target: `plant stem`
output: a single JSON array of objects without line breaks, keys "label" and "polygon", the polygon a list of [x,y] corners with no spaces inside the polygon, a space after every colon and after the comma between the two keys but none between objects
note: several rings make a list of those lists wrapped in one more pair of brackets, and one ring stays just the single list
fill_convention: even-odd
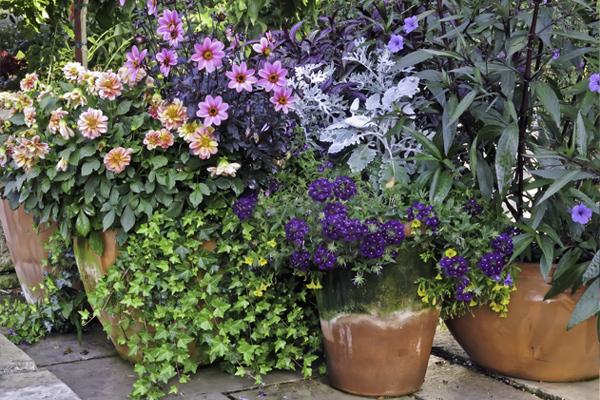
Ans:
[{"label": "plant stem", "polygon": [[518,139],[517,165],[516,174],[517,181],[516,198],[518,223],[522,221],[524,208],[523,203],[524,177],[524,166],[525,144],[526,133],[529,122],[528,114],[529,102],[529,88],[530,84],[534,42],[536,37],[536,27],[539,9],[541,0],[534,0],[534,7],[531,25],[528,36],[527,51],[525,69],[523,80],[522,96],[519,114],[518,127],[519,132]]}]

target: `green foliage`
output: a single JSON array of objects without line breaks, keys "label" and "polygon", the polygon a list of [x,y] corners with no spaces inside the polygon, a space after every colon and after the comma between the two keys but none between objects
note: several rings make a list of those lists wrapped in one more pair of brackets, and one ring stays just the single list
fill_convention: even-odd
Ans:
[{"label": "green foliage", "polygon": [[169,385],[176,376],[183,383],[202,364],[217,362],[227,371],[242,376],[250,375],[260,382],[260,376],[274,369],[299,370],[306,376],[311,375],[320,347],[320,334],[315,313],[309,306],[313,299],[301,280],[290,276],[276,274],[265,266],[276,261],[277,248],[284,235],[281,227],[274,227],[264,219],[253,225],[241,223],[222,201],[200,211],[190,212],[177,219],[168,218],[164,213],[156,213],[129,238],[126,246],[121,250],[116,264],[100,282],[90,300],[97,316],[101,309],[121,316],[120,326],[127,334],[118,340],[129,347],[130,354],[142,357],[135,367],[138,378],[133,387],[131,397],[155,399],[164,395]]},{"label": "green foliage", "polygon": [[82,327],[80,320],[80,313],[85,313],[88,307],[85,295],[81,290],[81,284],[72,252],[66,248],[65,243],[55,234],[50,240],[47,249],[49,253],[48,264],[53,271],[45,274],[44,279],[40,287],[34,290],[43,290],[44,294],[40,300],[32,304],[26,302],[19,298],[6,298],[0,305],[0,326],[7,329],[7,337],[15,343],[35,343],[51,332],[66,332],[75,329],[80,338]]}]

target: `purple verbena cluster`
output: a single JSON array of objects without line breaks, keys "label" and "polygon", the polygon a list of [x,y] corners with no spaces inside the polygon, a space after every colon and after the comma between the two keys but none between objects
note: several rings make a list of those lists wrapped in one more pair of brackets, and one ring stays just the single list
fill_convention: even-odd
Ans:
[{"label": "purple verbena cluster", "polygon": [[304,241],[305,236],[308,234],[309,230],[308,224],[303,220],[299,218],[293,218],[286,224],[285,228],[286,236],[287,240],[293,243],[297,246],[302,246]]},{"label": "purple verbena cluster", "polygon": [[500,281],[500,275],[513,252],[514,246],[511,234],[510,232],[504,232],[491,241],[492,251],[485,253],[479,261],[478,266],[485,275],[497,281]]},{"label": "purple verbena cluster", "polygon": [[458,301],[465,302],[469,302],[473,299],[474,295],[472,292],[469,292],[465,291],[469,284],[470,284],[470,280],[466,277],[462,277],[460,281],[457,284],[455,288],[455,299]]},{"label": "purple verbena cluster", "polygon": [[241,196],[234,202],[233,207],[233,211],[240,220],[245,220],[252,216],[258,200],[258,194],[255,192],[250,192]]},{"label": "purple verbena cluster", "polygon": [[346,201],[352,198],[357,192],[355,182],[349,177],[345,176],[341,176],[332,181],[326,178],[319,178],[312,182],[309,186],[308,192],[310,197],[315,201],[320,202],[324,202],[332,198],[335,198]]},{"label": "purple verbena cluster", "polygon": [[440,262],[440,265],[444,274],[450,277],[463,277],[467,273],[468,269],[468,261],[462,256],[456,255],[452,257],[443,257]]},{"label": "purple verbena cluster", "polygon": [[413,205],[408,208],[407,213],[407,220],[410,221],[417,220],[425,224],[425,226],[433,231],[437,230],[440,222],[438,218],[433,211],[433,207],[430,205],[426,205],[420,202],[414,202]]},{"label": "purple verbena cluster", "polygon": [[463,207],[463,210],[468,213],[471,217],[475,217],[479,215],[483,211],[483,207],[473,198],[467,201]]}]

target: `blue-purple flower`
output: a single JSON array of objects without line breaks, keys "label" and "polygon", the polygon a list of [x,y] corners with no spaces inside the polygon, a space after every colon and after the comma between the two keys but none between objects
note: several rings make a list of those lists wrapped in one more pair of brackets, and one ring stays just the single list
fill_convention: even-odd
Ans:
[{"label": "blue-purple flower", "polygon": [[475,217],[479,215],[483,210],[482,206],[475,200],[477,199],[472,198],[467,201],[463,207],[463,208],[471,217]]},{"label": "blue-purple flower", "polygon": [[462,256],[457,255],[452,257],[443,257],[440,261],[440,266],[445,275],[451,277],[462,277],[467,273],[468,269],[468,263],[466,259]]},{"label": "blue-purple flower", "polygon": [[398,220],[391,220],[382,225],[382,229],[387,245],[396,245],[401,244],[405,237],[405,225]]},{"label": "blue-purple flower", "polygon": [[324,178],[319,178],[314,181],[309,185],[308,192],[309,196],[315,201],[319,202],[323,202],[327,200],[332,196],[333,192],[333,185],[328,179]]},{"label": "blue-purple flower", "polygon": [[340,228],[341,233],[344,240],[348,242],[353,242],[361,240],[369,231],[367,225],[363,224],[360,220],[356,219],[346,218]]},{"label": "blue-purple flower", "polygon": [[573,221],[579,224],[585,225],[591,220],[592,216],[592,210],[585,205],[580,203],[571,208],[571,217]]},{"label": "blue-purple flower", "polygon": [[374,259],[381,258],[385,254],[386,242],[385,238],[383,234],[379,232],[370,233],[365,236],[363,240],[360,244],[359,249],[360,254],[365,257],[370,259]]},{"label": "blue-purple flower", "polygon": [[332,241],[339,240],[343,238],[342,227],[345,222],[346,216],[341,214],[332,214],[328,215],[325,215],[324,219],[321,222],[323,230],[322,233],[324,238]]},{"label": "blue-purple flower", "polygon": [[511,236],[508,232],[504,232],[498,236],[493,239],[491,243],[493,250],[501,254],[506,258],[510,257],[512,255],[514,246],[513,241]]},{"label": "blue-purple flower", "polygon": [[348,211],[345,205],[339,202],[333,202],[326,204],[326,205],[323,210],[325,215],[329,215],[340,214],[346,216]]},{"label": "blue-purple flower", "polygon": [[505,266],[505,256],[497,251],[485,253],[479,262],[478,266],[483,273],[487,276],[495,280],[499,280],[501,272]]},{"label": "blue-purple flower", "polygon": [[244,220],[249,218],[253,213],[257,203],[258,199],[258,194],[255,192],[250,192],[249,194],[243,195],[238,198],[233,205],[233,212],[237,215],[240,220]]},{"label": "blue-purple flower", "polygon": [[400,35],[393,34],[390,39],[387,45],[388,50],[393,53],[396,53],[400,51],[404,48],[404,38]]},{"label": "blue-purple flower", "polygon": [[588,87],[590,91],[600,93],[600,73],[594,73],[590,76],[589,80]]},{"label": "blue-purple flower", "polygon": [[357,191],[356,186],[354,180],[347,176],[341,176],[337,177],[333,183],[333,189],[335,194],[338,199],[345,201],[351,199],[355,195]]},{"label": "blue-purple flower", "polygon": [[552,53],[551,59],[553,60],[557,60],[560,56],[560,49],[557,48],[553,50]]},{"label": "blue-purple flower", "polygon": [[418,27],[418,20],[416,16],[412,16],[404,19],[403,31],[407,34],[408,34],[417,29]]},{"label": "blue-purple flower", "polygon": [[319,270],[325,271],[329,271],[335,268],[337,261],[337,256],[331,251],[323,244],[320,244],[315,251],[313,255],[313,262]]},{"label": "blue-purple flower", "polygon": [[311,262],[311,257],[309,252],[304,249],[296,250],[291,253],[290,258],[290,264],[293,268],[304,272],[308,270],[310,266]]},{"label": "blue-purple flower", "polygon": [[297,246],[302,246],[305,238],[309,231],[309,227],[307,223],[303,219],[297,218],[293,218],[286,224],[285,228],[286,236],[287,240],[293,243]]},{"label": "blue-purple flower", "polygon": [[465,292],[465,290],[470,283],[469,279],[465,277],[463,277],[457,284],[455,290],[456,288],[456,292],[455,297],[457,301],[466,302],[468,302],[472,300],[474,296],[475,295],[471,292]]}]

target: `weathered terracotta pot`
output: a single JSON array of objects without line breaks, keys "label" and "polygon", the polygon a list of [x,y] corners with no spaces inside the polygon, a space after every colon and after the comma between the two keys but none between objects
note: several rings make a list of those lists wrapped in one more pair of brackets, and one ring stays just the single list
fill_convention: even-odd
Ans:
[{"label": "weathered terracotta pot", "polygon": [[48,255],[44,245],[55,230],[55,226],[48,225],[40,226],[36,229],[32,216],[26,213],[22,207],[12,211],[8,200],[1,200],[0,205],[0,218],[6,241],[23,294],[27,301],[31,303],[43,297],[43,291],[39,287],[43,280],[44,262]]},{"label": "weathered terracotta pot", "polygon": [[327,363],[328,378],[331,385],[346,392],[366,396],[399,396],[418,391],[424,380],[439,315],[438,310],[423,307],[422,303],[414,296],[415,290],[413,282],[425,272],[430,273],[432,267],[422,264],[416,252],[406,251],[398,257],[404,261],[397,265],[385,267],[381,274],[367,276],[364,284],[358,287],[352,283],[353,274],[345,270],[338,270],[326,275],[322,281],[323,288],[317,295]]},{"label": "weathered terracotta pot", "polygon": [[[106,275],[111,267],[115,264],[118,253],[118,245],[116,239],[116,232],[111,230],[101,234],[104,244],[104,251],[101,257],[92,250],[87,239],[79,237],[75,238],[73,244],[75,257],[80,274],[86,293],[90,293],[94,291],[100,279]],[[130,355],[129,347],[118,342],[119,337],[127,337],[137,333],[147,328],[142,323],[137,323],[123,328],[124,325],[123,321],[128,320],[124,315],[115,315],[102,310],[100,313],[99,320],[107,332],[109,332],[109,336],[114,345],[116,350],[121,357],[134,363],[142,361],[142,355],[141,351],[134,354]],[[205,352],[198,348],[193,341],[189,346],[190,357],[204,364],[208,362]],[[203,248],[209,251],[213,251],[216,247],[215,241],[208,241],[204,243]]]},{"label": "weathered terracotta pot", "polygon": [[474,310],[473,314],[446,321],[449,330],[475,363],[487,369],[509,376],[537,381],[560,382],[575,381],[598,377],[600,365],[600,347],[596,331],[596,319],[592,318],[567,331],[566,326],[582,291],[572,296],[566,292],[548,300],[542,300],[551,286],[542,279],[537,264],[522,264],[520,273],[516,282],[516,291],[512,293],[508,316],[504,318],[484,307]]}]

